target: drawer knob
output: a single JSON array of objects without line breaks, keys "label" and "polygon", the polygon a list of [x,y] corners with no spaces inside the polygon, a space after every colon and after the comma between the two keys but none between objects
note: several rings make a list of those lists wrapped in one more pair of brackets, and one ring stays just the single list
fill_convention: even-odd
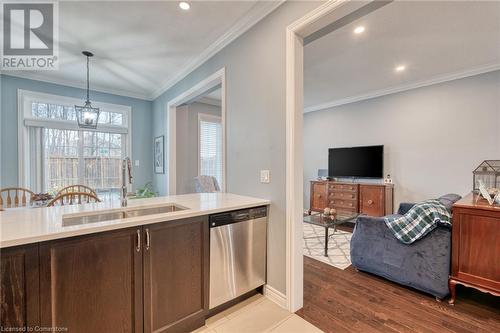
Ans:
[{"label": "drawer knob", "polygon": [[374,203],[373,200],[372,201],[371,199],[367,201],[368,206],[369,205],[372,205]]}]

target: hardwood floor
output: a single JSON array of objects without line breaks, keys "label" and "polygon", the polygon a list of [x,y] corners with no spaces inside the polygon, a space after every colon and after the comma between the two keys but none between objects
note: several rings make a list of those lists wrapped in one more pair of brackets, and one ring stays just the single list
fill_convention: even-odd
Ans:
[{"label": "hardwood floor", "polygon": [[439,303],[431,296],[364,272],[358,272],[351,266],[345,270],[341,270],[304,256],[304,307],[296,313],[325,332],[440,332],[468,332],[472,333],[483,332],[500,332],[500,298],[478,292],[472,289],[461,288],[456,290],[458,294],[455,306],[451,306],[444,302]]}]

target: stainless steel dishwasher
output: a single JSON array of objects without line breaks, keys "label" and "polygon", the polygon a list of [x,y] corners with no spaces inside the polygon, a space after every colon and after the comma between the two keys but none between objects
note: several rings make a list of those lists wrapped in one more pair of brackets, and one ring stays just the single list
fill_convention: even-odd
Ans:
[{"label": "stainless steel dishwasher", "polygon": [[261,286],[265,284],[266,280],[267,223],[267,207],[259,207],[211,215],[209,219],[210,227],[210,289],[209,308],[211,309]]}]

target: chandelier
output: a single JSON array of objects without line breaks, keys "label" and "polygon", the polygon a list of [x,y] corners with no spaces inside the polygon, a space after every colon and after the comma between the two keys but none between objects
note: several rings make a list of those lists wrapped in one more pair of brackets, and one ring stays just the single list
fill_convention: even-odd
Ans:
[{"label": "chandelier", "polygon": [[79,128],[85,128],[96,129],[97,127],[100,112],[99,108],[92,107],[89,97],[89,58],[93,56],[93,53],[86,51],[82,51],[82,54],[86,56],[87,64],[87,96],[84,106],[79,106],[75,105],[76,116]]}]

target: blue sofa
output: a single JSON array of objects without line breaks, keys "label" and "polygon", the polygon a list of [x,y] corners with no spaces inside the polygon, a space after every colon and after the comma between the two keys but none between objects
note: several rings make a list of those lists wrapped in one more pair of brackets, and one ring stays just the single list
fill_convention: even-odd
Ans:
[{"label": "blue sofa", "polygon": [[[450,271],[451,249],[451,231],[449,227],[440,226],[429,233],[421,239],[409,245],[402,244],[386,226],[383,217],[359,216],[356,222],[350,245],[351,262],[356,269],[378,275],[400,284],[414,288],[433,295],[441,300],[449,294],[448,279]],[[450,209],[454,202],[458,201],[461,197],[455,194],[447,194],[438,199]],[[414,204],[402,203],[396,215],[404,215]]]}]

